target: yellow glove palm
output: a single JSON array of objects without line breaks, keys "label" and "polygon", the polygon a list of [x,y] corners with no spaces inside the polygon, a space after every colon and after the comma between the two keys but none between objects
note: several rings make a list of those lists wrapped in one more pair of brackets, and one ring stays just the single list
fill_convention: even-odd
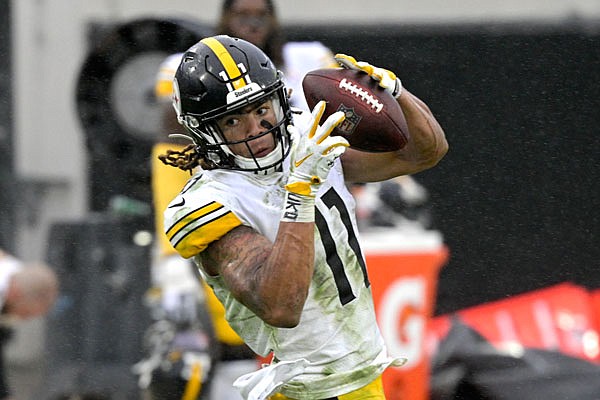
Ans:
[{"label": "yellow glove palm", "polygon": [[342,136],[330,136],[330,132],[345,119],[344,113],[339,111],[329,116],[322,125],[318,124],[325,110],[326,105],[325,101],[320,101],[314,108],[312,114],[312,121],[307,131],[302,135],[294,125],[288,127],[293,142],[291,151],[290,168],[290,175],[285,188],[290,192],[305,196],[314,197],[319,185],[325,181],[335,159],[342,155],[349,143]]}]

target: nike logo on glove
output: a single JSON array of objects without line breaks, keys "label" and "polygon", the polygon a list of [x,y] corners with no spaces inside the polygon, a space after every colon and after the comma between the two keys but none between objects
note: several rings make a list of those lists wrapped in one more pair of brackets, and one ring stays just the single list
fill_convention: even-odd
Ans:
[{"label": "nike logo on glove", "polygon": [[173,204],[167,207],[169,208],[173,208],[183,206],[185,203],[185,199],[182,197],[180,202],[175,204]]},{"label": "nike logo on glove", "polygon": [[313,153],[311,153],[301,159],[295,162],[295,167],[298,167],[305,161],[310,157],[311,157]]}]

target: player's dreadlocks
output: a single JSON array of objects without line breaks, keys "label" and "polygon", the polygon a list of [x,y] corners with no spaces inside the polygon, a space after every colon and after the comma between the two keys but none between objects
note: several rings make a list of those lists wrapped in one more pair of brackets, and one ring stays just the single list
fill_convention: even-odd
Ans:
[{"label": "player's dreadlocks", "polygon": [[191,175],[193,169],[200,165],[206,168],[204,161],[196,150],[194,144],[189,144],[181,151],[168,149],[166,154],[162,154],[158,156],[159,160],[166,165],[178,168],[184,171],[188,171]]}]

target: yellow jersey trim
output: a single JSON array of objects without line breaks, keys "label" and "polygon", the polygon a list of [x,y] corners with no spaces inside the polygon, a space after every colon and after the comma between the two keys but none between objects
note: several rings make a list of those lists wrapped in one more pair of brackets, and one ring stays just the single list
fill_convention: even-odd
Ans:
[{"label": "yellow jersey trim", "polygon": [[222,205],[216,202],[212,202],[187,214],[181,218],[172,226],[167,230],[166,234],[172,246],[176,249],[179,254],[185,258],[190,258],[204,251],[209,244],[219,239],[231,230],[242,224],[238,217],[230,211],[226,210]]}]

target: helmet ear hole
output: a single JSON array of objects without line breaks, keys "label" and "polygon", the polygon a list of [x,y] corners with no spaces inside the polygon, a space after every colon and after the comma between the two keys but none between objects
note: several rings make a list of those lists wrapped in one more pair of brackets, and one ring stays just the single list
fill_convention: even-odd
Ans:
[{"label": "helmet ear hole", "polygon": [[198,120],[194,117],[190,116],[186,116],[186,121],[187,125],[191,128],[197,129],[199,126],[200,125]]}]

